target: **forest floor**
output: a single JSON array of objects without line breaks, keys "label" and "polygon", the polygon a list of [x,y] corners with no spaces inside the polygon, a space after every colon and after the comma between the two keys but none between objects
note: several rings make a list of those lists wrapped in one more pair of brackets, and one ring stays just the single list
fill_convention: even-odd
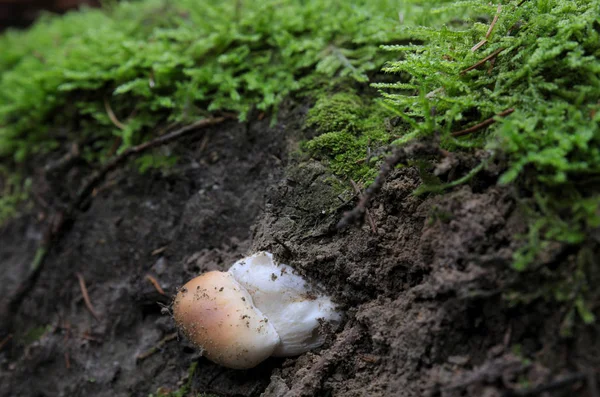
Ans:
[{"label": "forest floor", "polygon": [[[515,273],[509,266],[520,243],[514,236],[525,231],[524,217],[510,187],[498,187],[493,166],[470,182],[443,195],[416,196],[411,193],[421,184],[418,170],[410,166],[393,171],[369,207],[371,222],[342,229],[335,228],[344,213],[358,203],[340,196],[340,184],[352,195],[351,185],[337,178],[321,163],[295,155],[300,140],[314,133],[304,127],[307,104],[287,102],[275,126],[253,115],[247,123],[231,121],[199,131],[168,145],[181,159],[172,169],[141,174],[127,164],[112,171],[92,195],[85,209],[54,237],[37,280],[4,325],[11,333],[0,342],[0,396],[145,396],[152,395],[283,396],[469,396],[598,395],[594,375],[600,366],[600,348],[597,325],[575,326],[572,338],[560,338],[557,330],[565,314],[542,300],[512,306],[506,296],[518,283],[536,283],[536,273]],[[224,369],[201,357],[178,333],[167,309],[179,285],[206,270],[224,269],[245,254],[265,249],[324,287],[345,313],[344,323],[321,348],[296,358],[270,359],[249,371]],[[0,301],[5,307],[28,275],[29,268],[52,218],[44,206],[72,193],[90,171],[75,163],[62,178],[45,178],[42,163],[33,184],[37,205],[0,228]],[[541,266],[568,259],[569,251],[560,246],[545,253]]]}]

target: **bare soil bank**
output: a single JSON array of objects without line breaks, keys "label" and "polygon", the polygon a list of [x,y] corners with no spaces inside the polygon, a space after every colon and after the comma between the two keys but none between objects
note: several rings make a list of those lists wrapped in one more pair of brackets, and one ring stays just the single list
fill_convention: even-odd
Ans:
[{"label": "bare soil bank", "polygon": [[[596,327],[576,328],[572,339],[558,338],[563,312],[540,300],[511,307],[503,295],[523,283],[536,284],[535,277],[510,271],[511,256],[519,244],[514,235],[524,231],[523,217],[509,189],[496,187],[492,170],[473,183],[440,196],[416,197],[410,193],[421,183],[417,170],[409,168],[394,171],[370,209],[376,230],[368,225],[338,231],[335,226],[343,214],[357,202],[340,200],[340,182],[322,164],[309,160],[289,160],[301,136],[305,106],[289,105],[274,128],[256,118],[246,125],[230,122],[168,146],[181,159],[176,167],[166,172],[140,175],[128,168],[115,171],[93,198],[89,206],[53,246],[38,281],[6,328],[12,335],[0,349],[0,396],[141,396],[176,390],[186,383],[189,366],[198,363],[190,383],[192,392],[231,396],[475,396],[534,395],[597,395],[588,378],[600,364],[600,348]],[[173,320],[162,310],[183,283],[200,272],[226,268],[243,254],[267,249],[306,276],[321,283],[346,312],[345,322],[322,349],[291,359],[270,359],[254,369],[246,371],[227,370],[208,362],[180,337],[176,338]],[[46,210],[41,207],[5,225],[0,231],[0,300],[7,301],[25,274],[49,220],[38,215]],[[58,195],[68,196],[87,171],[75,167],[62,180],[37,182],[44,201],[54,206]],[[82,275],[98,320],[86,308],[77,274]],[[551,266],[557,260],[569,260],[568,253],[559,248],[538,266]],[[161,295],[147,276],[155,278],[167,295]]]}]

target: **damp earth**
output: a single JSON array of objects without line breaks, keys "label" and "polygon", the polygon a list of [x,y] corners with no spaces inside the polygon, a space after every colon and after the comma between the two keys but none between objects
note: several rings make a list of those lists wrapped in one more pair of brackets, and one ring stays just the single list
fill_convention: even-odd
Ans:
[{"label": "damp earth", "polygon": [[[315,133],[303,127],[307,105],[290,101],[284,106],[275,125],[253,116],[247,124],[230,121],[168,145],[180,159],[174,168],[141,174],[128,164],[111,173],[48,251],[43,271],[15,311],[2,326],[6,336],[0,354],[0,396],[158,396],[185,389],[186,395],[237,396],[503,396],[520,386],[538,395],[597,395],[579,379],[565,379],[567,386],[553,387],[549,380],[599,367],[600,355],[596,326],[579,327],[572,338],[558,338],[557,328],[563,316],[542,299],[512,306],[505,295],[518,282],[510,264],[525,229],[524,217],[511,189],[496,186],[493,166],[471,182],[441,195],[413,195],[421,181],[418,169],[408,166],[393,171],[369,207],[370,222],[341,229],[336,227],[343,214],[358,203],[349,182],[333,175],[325,165],[298,154],[300,141]],[[241,371],[223,368],[205,359],[198,350],[178,334],[169,307],[180,286],[203,271],[224,270],[244,255],[265,249],[304,276],[321,284],[346,314],[338,331],[329,330],[325,346],[295,358],[270,358],[253,369]],[[0,228],[0,300],[4,306],[25,277],[50,221],[38,205]],[[52,202],[58,191],[69,195],[69,182],[81,180],[88,170],[74,168],[67,178],[37,182],[45,202]],[[549,253],[545,264],[550,266],[562,252]],[[88,307],[82,284],[96,317]]]}]

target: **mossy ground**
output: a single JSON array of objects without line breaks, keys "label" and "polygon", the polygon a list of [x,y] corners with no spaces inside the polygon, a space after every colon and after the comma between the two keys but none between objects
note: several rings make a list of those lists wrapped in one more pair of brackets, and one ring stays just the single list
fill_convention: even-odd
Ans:
[{"label": "mossy ground", "polygon": [[[491,155],[469,172],[444,181],[432,177],[417,192],[439,191],[468,181],[495,159],[501,159],[506,166],[497,183],[515,185],[519,190],[519,196],[530,218],[530,227],[522,249],[515,254],[513,266],[519,270],[527,269],[552,244],[558,243],[578,247],[577,282],[571,278],[572,269],[561,268],[563,282],[556,283],[550,292],[538,293],[564,301],[567,294],[584,321],[592,321],[593,317],[583,302],[588,283],[583,268],[589,269],[591,236],[600,225],[600,194],[594,186],[600,172],[600,2],[555,0],[510,2],[499,5],[470,1],[409,1],[400,12],[403,17],[401,35],[407,44],[383,46],[387,50],[398,55],[398,60],[386,64],[383,70],[396,76],[398,81],[372,84],[382,90],[385,108],[404,122],[404,127],[393,131],[384,129],[384,121],[390,118],[373,99],[347,94],[339,94],[320,100],[310,113],[308,122],[317,125],[325,133],[306,144],[306,148],[318,158],[327,158],[332,169],[341,176],[371,179],[378,158],[368,156],[370,147],[384,147],[393,136],[397,145],[432,134],[440,135],[442,147],[451,151],[467,152],[480,148],[486,149]],[[461,131],[495,117],[495,125],[463,135]],[[577,296],[571,296],[569,285],[579,285]]]},{"label": "mossy ground", "polygon": [[[600,171],[600,0],[539,0],[502,2],[501,7],[479,0],[404,1],[400,10],[396,1],[346,1],[335,6],[323,0],[274,0],[253,4],[243,1],[148,1],[115,4],[105,9],[45,18],[26,32],[9,32],[0,38],[0,157],[4,165],[0,219],[13,215],[27,188],[25,179],[33,164],[76,142],[82,149],[83,160],[95,168],[114,153],[150,139],[167,130],[219,112],[233,112],[243,121],[262,111],[275,122],[279,105],[287,96],[308,96],[314,104],[307,117],[307,127],[318,133],[302,145],[307,154],[326,163],[339,178],[368,183],[376,174],[381,159],[391,146],[438,133],[443,148],[451,152],[471,154],[482,149],[503,166],[497,184],[511,185],[530,222],[520,250],[513,256],[513,268],[532,271],[543,281],[505,295],[513,304],[543,298],[558,301],[565,306],[562,331],[568,333],[573,323],[595,321],[589,303],[595,276],[600,197],[596,184]],[[452,177],[430,178],[420,192],[439,191],[473,179],[488,163],[483,163]],[[570,254],[568,261],[536,272],[538,258],[557,244]],[[138,158],[138,170],[172,165],[176,160],[158,152]],[[455,134],[492,118],[494,123],[463,136]],[[431,163],[419,163],[423,176],[431,172]]]},{"label": "mossy ground", "polygon": [[[398,40],[393,0],[343,2],[333,5],[321,0],[302,2],[291,0],[254,3],[243,1],[174,1],[148,0],[140,2],[107,3],[103,10],[89,10],[60,17],[47,16],[26,31],[10,31],[0,36],[0,158],[10,170],[23,169],[22,175],[28,173],[27,165],[34,158],[48,158],[48,154],[59,153],[66,144],[77,143],[81,149],[81,158],[94,167],[113,154],[157,136],[179,125],[189,123],[217,112],[233,112],[243,122],[251,111],[264,112],[275,122],[280,101],[293,94],[317,97],[341,85],[366,84],[369,74],[378,70],[392,57],[379,49],[380,44]],[[155,151],[136,159],[137,168],[142,171],[172,166],[177,159],[172,155]],[[21,201],[23,187],[11,180],[11,188],[5,187],[6,198],[0,202],[1,220],[15,213],[15,203]]]},{"label": "mossy ground", "polygon": [[[589,288],[589,275],[595,272],[590,250],[594,250],[593,232],[600,226],[600,192],[594,185],[600,172],[600,2],[555,0],[507,2],[499,6],[469,0],[429,2],[428,19],[424,26],[409,18],[406,28],[415,44],[384,47],[400,54],[401,60],[387,64],[384,70],[398,75],[398,82],[375,85],[384,90],[385,101],[395,113],[412,126],[400,142],[435,133],[441,136],[442,146],[450,150],[467,150],[480,147],[505,161],[505,170],[498,180],[499,184],[514,184],[530,218],[530,227],[522,249],[515,254],[513,266],[520,271],[535,263],[550,246],[557,243],[574,248],[577,266],[561,266],[548,278],[555,279],[550,293],[537,289],[537,294],[568,302],[584,322],[591,322],[594,317],[584,302]],[[461,131],[494,116],[496,123],[489,128],[462,136]],[[448,23],[440,25],[440,17]]]},{"label": "mossy ground", "polygon": [[193,121],[215,111],[234,112],[244,121],[251,110],[268,111],[275,117],[278,104],[292,93],[306,94],[316,90],[322,91],[345,80],[367,82],[367,73],[378,70],[389,57],[379,50],[379,45],[396,39],[398,28],[394,20],[393,1],[358,1],[333,5],[317,0],[299,2],[291,0],[262,2],[255,4],[243,1],[173,1],[147,0],[142,2],[122,2],[106,9],[72,13],[60,18],[45,18],[26,32],[9,32],[0,37],[0,45],[3,55],[0,65],[0,156],[22,162],[31,155],[56,149],[61,142],[70,141],[81,142],[87,161],[100,161],[112,150],[116,139],[119,150],[157,135],[167,124]]},{"label": "mossy ground", "polygon": [[368,184],[373,180],[377,173],[379,160],[384,156],[389,145],[393,139],[392,127],[386,128],[386,122],[389,118],[389,114],[373,97],[360,95],[354,92],[327,93],[319,98],[308,114],[306,126],[314,129],[320,134],[304,144],[304,149],[315,158],[326,161],[334,173],[345,178],[350,178]]}]

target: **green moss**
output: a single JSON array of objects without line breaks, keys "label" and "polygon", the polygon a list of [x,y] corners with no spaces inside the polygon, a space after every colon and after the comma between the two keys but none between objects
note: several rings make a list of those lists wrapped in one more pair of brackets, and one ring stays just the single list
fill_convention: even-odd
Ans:
[{"label": "green moss", "polygon": [[[479,0],[455,1],[439,0],[430,2],[412,1],[404,2],[415,18],[405,18],[404,30],[414,44],[384,47],[399,56],[400,60],[387,64],[384,70],[397,76],[397,82],[378,84],[389,108],[411,126],[398,143],[439,132],[445,149],[458,150],[480,147],[505,160],[506,170],[499,180],[500,184],[516,184],[529,215],[529,230],[522,249],[515,254],[514,267],[518,270],[525,270],[552,244],[560,243],[575,247],[577,264],[562,263],[555,271],[544,274],[545,286],[534,285],[533,295],[561,301],[571,307],[565,322],[577,315],[586,323],[594,318],[585,305],[588,279],[599,270],[590,265],[593,261],[584,251],[594,244],[590,236],[600,225],[600,194],[596,183],[600,170],[600,0],[568,0],[513,1],[505,3],[492,33],[483,46],[474,51],[473,46],[484,38],[498,7]],[[508,109],[515,110],[488,128],[456,138],[453,133],[475,125]],[[479,63],[488,55],[495,61]]]},{"label": "green moss", "polygon": [[43,325],[45,326],[40,326],[32,328],[25,333],[20,339],[20,341],[25,347],[39,340],[47,333],[53,328],[49,325]]},{"label": "green moss", "polygon": [[[20,162],[37,153],[54,150],[64,141],[78,141],[88,162],[102,161],[115,143],[121,142],[120,150],[149,139],[168,123],[194,121],[218,110],[234,112],[243,120],[252,108],[275,112],[282,99],[292,94],[314,92],[344,81],[366,81],[368,72],[379,69],[390,56],[379,50],[377,45],[396,39],[398,27],[395,21],[394,0],[341,2],[332,4],[323,0],[270,0],[258,2],[240,1],[146,0],[134,2],[120,2],[105,10],[89,10],[60,17],[46,17],[25,32],[12,31],[0,37],[0,157]],[[117,120],[111,119],[111,110]]]},{"label": "green moss", "polygon": [[[504,4],[493,30],[482,47],[474,50],[474,45],[484,39],[498,7],[480,0],[453,1],[447,0],[427,1],[414,0],[405,2],[400,14],[403,20],[401,38],[409,44],[383,46],[398,58],[382,69],[396,78],[396,82],[372,84],[381,90],[385,107],[404,123],[397,129],[383,128],[389,113],[376,111],[373,97],[343,93],[320,99],[310,112],[307,123],[322,133],[304,146],[313,156],[327,161],[334,172],[341,176],[369,180],[376,172],[378,160],[365,162],[369,148],[383,148],[395,137],[394,144],[403,144],[411,140],[436,133],[440,134],[442,147],[451,151],[467,151],[482,147],[492,153],[491,157],[453,181],[442,181],[430,178],[426,167],[419,167],[425,183],[415,193],[439,192],[471,180],[494,159],[502,159],[506,167],[498,182],[517,186],[521,202],[528,215],[529,231],[523,238],[523,247],[515,253],[513,265],[516,270],[528,269],[554,243],[575,247],[576,264],[563,263],[554,271],[540,274],[539,283],[528,283],[534,290],[520,289],[508,298],[512,301],[529,301],[535,297],[561,302],[567,309],[561,331],[566,335],[577,317],[587,324],[595,319],[586,302],[591,292],[590,277],[597,272],[591,255],[586,254],[594,244],[591,235],[600,225],[600,194],[597,184],[600,168],[600,0],[578,0],[512,1]],[[463,136],[453,135],[508,110],[514,111],[504,117],[495,117],[496,124]],[[490,55],[494,63],[480,61]]]},{"label": "green moss", "polygon": [[367,111],[361,98],[356,93],[350,93],[344,92],[322,97],[308,113],[306,123],[308,127],[314,127],[320,132],[348,132],[355,133],[359,131],[362,124],[362,120],[366,117]]},{"label": "green moss", "polygon": [[[252,109],[270,112],[275,120],[279,103],[290,95],[318,95],[339,85],[367,82],[367,73],[378,70],[392,55],[380,50],[379,44],[397,40],[399,32],[393,0],[357,1],[332,4],[324,0],[270,0],[259,2],[242,1],[145,0],[132,2],[106,3],[105,9],[90,9],[61,16],[47,15],[26,31],[8,31],[0,36],[0,160],[13,176],[15,170],[24,164],[31,169],[38,164],[27,164],[47,153],[63,150],[69,143],[77,143],[84,158],[93,168],[115,152],[149,140],[170,128],[198,120],[218,111],[236,112],[243,121]],[[10,183],[0,201],[0,223],[16,214],[17,204],[25,198],[16,187],[25,185],[21,179]],[[156,151],[137,158],[136,165],[140,171],[171,166],[177,159]]]},{"label": "green moss", "polygon": [[384,121],[387,115],[385,109],[377,104],[374,99],[367,97],[361,97],[355,93],[343,92],[320,98],[309,112],[307,118],[307,126],[315,129],[321,134],[306,143],[304,147],[313,157],[326,161],[334,173],[340,176],[352,178],[357,181],[370,182],[376,175],[376,164],[382,154],[381,150],[388,146],[392,139],[392,134],[385,127]]},{"label": "green moss", "polygon": [[5,167],[0,166],[0,226],[6,221],[18,215],[20,207],[22,207],[28,198],[31,185],[31,179],[27,178],[23,178],[18,174],[9,172]]}]

